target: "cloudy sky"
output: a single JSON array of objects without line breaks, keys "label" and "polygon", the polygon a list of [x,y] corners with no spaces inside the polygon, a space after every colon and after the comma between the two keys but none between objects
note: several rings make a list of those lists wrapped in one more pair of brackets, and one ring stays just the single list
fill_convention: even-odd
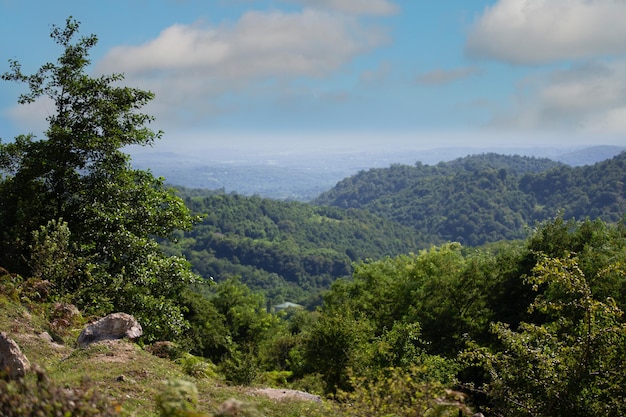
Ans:
[{"label": "cloudy sky", "polygon": [[[70,14],[81,22],[81,34],[97,34],[100,43],[92,50],[91,74],[124,73],[126,84],[154,91],[157,97],[146,110],[158,118],[155,127],[165,131],[163,146],[206,145],[210,147],[239,146],[353,146],[408,144],[415,147],[549,144],[626,144],[626,0],[511,0],[433,1],[409,0],[59,0],[52,1],[0,0],[0,70],[7,71],[9,58],[20,60],[26,72],[34,72],[44,62],[54,61],[61,52],[48,36],[52,24],[62,25]],[[3,82],[0,92],[0,136],[5,142],[20,133],[40,132],[51,109],[45,101],[27,107],[15,105],[23,86]]]}]

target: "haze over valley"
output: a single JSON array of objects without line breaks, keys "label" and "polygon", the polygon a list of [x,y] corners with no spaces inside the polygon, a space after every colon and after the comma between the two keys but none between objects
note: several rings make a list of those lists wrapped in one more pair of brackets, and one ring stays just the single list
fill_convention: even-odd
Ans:
[{"label": "haze over valley", "polygon": [[586,146],[582,145],[541,147],[533,146],[450,147],[415,149],[399,147],[356,149],[334,149],[330,151],[321,148],[297,149],[286,147],[282,151],[272,147],[264,151],[261,147],[232,149],[203,147],[199,143],[196,149],[179,149],[158,147],[132,149],[133,166],[139,169],[150,169],[156,176],[163,176],[168,184],[192,188],[217,189],[249,195],[258,195],[269,198],[308,201],[333,187],[337,182],[362,170],[373,168],[384,168],[394,164],[414,165],[418,161],[424,164],[431,165],[470,155],[493,153],[547,158],[573,166],[589,165],[615,156],[626,148],[613,145]]}]

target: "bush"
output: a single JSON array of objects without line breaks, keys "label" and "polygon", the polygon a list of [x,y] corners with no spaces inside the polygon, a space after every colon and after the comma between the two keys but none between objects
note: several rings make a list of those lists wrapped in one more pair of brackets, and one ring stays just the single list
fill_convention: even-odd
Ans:
[{"label": "bush", "polygon": [[165,389],[156,399],[156,404],[161,417],[202,417],[203,415],[195,411],[195,406],[198,400],[198,392],[197,388],[192,382],[181,380],[170,380],[165,382]]},{"label": "bush", "polygon": [[195,378],[216,378],[217,374],[215,365],[209,361],[191,354],[186,353],[174,361],[182,367],[183,372]]},{"label": "bush", "polygon": [[450,404],[440,401],[446,394],[443,385],[437,382],[428,382],[424,380],[428,373],[427,366],[411,366],[408,370],[397,368],[388,368],[385,372],[381,372],[377,378],[351,377],[350,382],[355,389],[351,392],[340,391],[337,395],[337,399],[341,401],[343,410],[346,416],[370,417],[381,416],[413,417],[430,416],[458,416],[459,408],[458,404]]},{"label": "bush", "polygon": [[236,350],[231,353],[230,358],[224,360],[219,366],[219,370],[226,380],[238,385],[251,385],[257,378],[260,372],[258,360],[253,351],[243,352]]},{"label": "bush", "polygon": [[44,416],[64,416],[81,417],[96,416],[101,417],[118,416],[121,410],[121,406],[113,403],[92,387],[90,383],[86,381],[78,388],[70,389],[57,385],[52,381],[48,379],[43,371],[37,369],[36,376],[12,381],[0,380],[0,415],[5,417]]}]

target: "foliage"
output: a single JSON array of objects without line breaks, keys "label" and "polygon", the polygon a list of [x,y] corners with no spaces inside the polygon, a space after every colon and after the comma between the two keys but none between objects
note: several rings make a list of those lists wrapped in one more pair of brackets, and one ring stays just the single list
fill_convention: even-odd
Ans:
[{"label": "foliage", "polygon": [[174,230],[190,228],[192,216],[179,198],[148,172],[133,170],[123,148],[129,145],[150,145],[162,135],[145,127],[154,118],[138,111],[154,97],[152,93],[119,85],[123,78],[119,73],[92,78],[84,74],[89,64],[88,53],[98,43],[95,34],[75,40],[80,24],[69,17],[64,27],[53,26],[50,37],[64,49],[56,63],[46,63],[33,75],[25,75],[19,62],[10,60],[10,71],[3,74],[1,79],[27,84],[29,91],[20,96],[19,103],[24,104],[46,99],[52,102],[54,110],[48,118],[49,126],[42,141],[31,135],[18,136],[12,143],[0,144],[0,168],[5,175],[0,182],[0,264],[24,276],[34,276],[52,281],[59,295],[71,295],[74,303],[98,315],[118,310],[135,314],[141,321],[148,340],[180,337],[187,327],[176,299],[182,288],[195,279],[185,260],[163,255],[153,237],[168,237]]},{"label": "foliage", "polygon": [[156,399],[157,408],[161,417],[200,417],[203,415],[195,411],[195,406],[198,401],[198,391],[196,386],[191,382],[178,379],[165,381],[165,386],[163,391]]},{"label": "foliage", "polygon": [[439,242],[456,241],[468,246],[476,246],[495,241],[525,238],[525,229],[538,221],[544,221],[554,217],[561,211],[566,219],[591,217],[610,222],[617,222],[624,213],[624,184],[626,180],[626,152],[611,159],[589,166],[573,168],[545,159],[489,154],[472,156],[431,166],[419,164],[415,166],[393,165],[388,168],[363,171],[338,183],[336,187],[320,195],[313,203],[345,208],[359,208],[409,227],[421,234],[438,238]]},{"label": "foliage", "polygon": [[32,270],[32,277],[40,279],[46,279],[54,283],[56,293],[62,295],[77,287],[77,283],[69,281],[80,277],[80,269],[83,263],[74,256],[78,251],[70,249],[70,239],[71,233],[66,222],[59,220],[50,220],[46,225],[42,226],[37,230],[33,231],[33,242],[30,248],[30,266]]},{"label": "foliage", "polygon": [[[325,307],[337,310],[356,310],[369,319],[382,346],[389,344],[385,339],[395,339],[393,345],[396,352],[387,354],[394,360],[387,366],[397,366],[403,361],[411,361],[411,349],[424,349],[434,354],[455,354],[463,343],[461,335],[465,333],[486,332],[491,313],[486,300],[488,289],[495,280],[491,272],[493,262],[488,254],[475,254],[464,257],[461,245],[454,243],[431,248],[412,255],[403,255],[357,265],[352,280],[338,280],[325,296]],[[405,347],[401,349],[396,342],[401,340]],[[409,341],[415,348],[408,346]]]},{"label": "foliage", "polygon": [[260,357],[261,346],[275,334],[280,333],[283,324],[277,316],[267,312],[263,295],[254,293],[235,276],[225,281],[203,289],[204,294],[188,291],[183,296],[183,304],[187,310],[186,315],[193,327],[187,332],[188,339],[186,344],[192,352],[205,357],[217,364],[220,371],[229,382],[248,385],[254,381],[261,370]]},{"label": "foliage", "polygon": [[256,381],[260,374],[260,365],[259,360],[254,351],[254,347],[250,345],[245,345],[232,350],[226,358],[219,364],[218,368],[220,372],[226,380],[234,384],[239,385],[250,386]]},{"label": "foliage", "polygon": [[83,382],[80,387],[69,389],[50,380],[42,370],[38,370],[35,378],[30,378],[11,381],[0,379],[0,415],[5,417],[42,416],[66,416],[87,417],[96,416],[101,417],[118,416],[120,409],[119,405],[114,404],[105,396],[100,393],[88,382]]},{"label": "foliage", "polygon": [[211,363],[211,362],[200,357],[195,356],[188,353],[184,353],[178,358],[174,360],[181,368],[185,374],[197,378],[212,378],[216,379],[218,377],[215,365]]},{"label": "foliage", "polygon": [[238,275],[254,291],[263,291],[273,304],[291,301],[302,303],[321,289],[327,288],[336,278],[350,276],[353,262],[416,250],[423,245],[423,239],[410,229],[358,210],[345,210],[329,207],[315,207],[304,203],[277,201],[263,198],[204,191],[183,190],[181,194],[189,208],[196,213],[204,215],[202,222],[189,232],[177,234],[177,242],[163,242],[164,250],[171,255],[184,255],[193,265],[194,271],[208,280],[222,281],[231,276]]},{"label": "foliage", "polygon": [[218,361],[222,358],[230,351],[232,343],[229,332],[225,323],[225,318],[217,309],[208,297],[188,289],[181,294],[181,304],[185,311],[184,315],[190,326],[185,334],[184,347],[188,349],[191,353],[205,357],[213,361]]},{"label": "foliage", "polygon": [[[510,416],[571,416],[621,415],[626,411],[624,394],[626,363],[624,359],[626,340],[626,326],[622,320],[622,312],[611,297],[600,300],[596,299],[576,257],[546,258],[539,262],[528,279],[536,291],[543,287],[529,308],[543,314],[546,319],[543,324],[522,323],[516,331],[502,323],[494,323],[493,328],[503,347],[495,352],[475,346],[468,356],[480,362],[489,373],[491,379],[487,388],[498,411]],[[599,272],[600,276],[617,272],[624,277],[626,273],[623,264],[617,264]]]},{"label": "foliage", "polygon": [[387,368],[375,378],[351,377],[351,384],[355,390],[348,392],[340,392],[337,397],[346,416],[365,417],[390,416],[398,417],[445,416],[453,417],[459,415],[459,404],[447,404],[439,400],[445,397],[444,386],[436,381],[430,381],[424,378],[425,366],[413,365],[407,368]]},{"label": "foliage", "polygon": [[365,355],[366,344],[371,336],[371,327],[367,321],[359,317],[355,317],[348,311],[341,312],[335,311],[326,314],[322,314],[312,326],[306,337],[303,355],[308,368],[308,372],[319,373],[323,379],[326,393],[335,393],[337,389],[346,390],[350,388],[349,381],[349,375],[350,369],[358,369],[367,365],[361,355]]},{"label": "foliage", "polygon": [[[497,376],[511,383],[493,386],[494,394],[540,399],[539,390],[548,398],[555,392],[546,385],[533,388],[531,374],[550,371],[550,364],[558,363],[561,380],[571,381],[573,364],[584,363],[570,342],[594,339],[602,346],[617,346],[598,354],[607,360],[606,368],[624,369],[620,359],[623,348],[620,306],[626,304],[624,264],[626,236],[623,226],[610,226],[600,221],[572,222],[557,218],[538,227],[526,242],[503,243],[479,250],[467,249],[456,243],[443,245],[411,255],[405,255],[357,264],[351,280],[338,280],[324,296],[325,302],[314,325],[304,332],[304,347],[294,347],[292,357],[303,351],[304,373],[320,372],[329,393],[338,387],[350,392],[354,388],[348,374],[372,383],[380,377],[384,369],[394,368],[406,371],[414,365],[428,365],[429,380],[451,387],[456,375],[480,385],[490,365],[460,369],[455,361],[470,339],[478,356],[489,353],[502,362]],[[615,396],[624,385],[612,372],[603,380],[595,374],[602,367],[594,366],[593,377],[606,391],[597,387],[590,390],[607,404],[612,404],[606,396]],[[577,281],[559,281],[553,277],[560,269],[578,271]],[[596,310],[594,335],[589,337],[589,314],[576,310],[585,305]],[[585,285],[584,300],[573,297],[579,293],[570,289],[581,285]],[[577,251],[576,258],[567,258],[566,249]],[[507,363],[501,356],[513,355]],[[547,258],[562,264],[548,264]],[[562,289],[556,282],[567,283]],[[576,398],[582,398],[584,393],[578,392]],[[537,252],[543,247],[548,253]]]}]

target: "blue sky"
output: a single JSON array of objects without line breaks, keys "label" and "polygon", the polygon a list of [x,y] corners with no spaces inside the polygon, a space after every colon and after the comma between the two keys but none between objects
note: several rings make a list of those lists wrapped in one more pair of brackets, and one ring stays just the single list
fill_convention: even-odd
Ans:
[{"label": "blue sky", "polygon": [[[499,146],[607,144],[626,145],[626,2],[621,0],[481,0],[466,1],[376,0],[161,0],[58,0],[54,1],[0,0],[0,70],[8,70],[8,59],[18,59],[29,74],[47,61],[54,61],[61,52],[48,36],[52,24],[63,25],[69,15],[81,21],[81,34],[97,34],[100,43],[91,52],[93,74],[124,72],[126,84],[156,92],[156,99],[144,110],[158,117],[154,127],[165,131],[162,148],[194,146],[223,147],[363,148],[367,146],[431,148],[442,146]],[[51,106],[43,100],[28,107],[15,104],[24,86],[3,82],[0,92],[0,138],[7,142],[17,134],[42,131]]]}]

